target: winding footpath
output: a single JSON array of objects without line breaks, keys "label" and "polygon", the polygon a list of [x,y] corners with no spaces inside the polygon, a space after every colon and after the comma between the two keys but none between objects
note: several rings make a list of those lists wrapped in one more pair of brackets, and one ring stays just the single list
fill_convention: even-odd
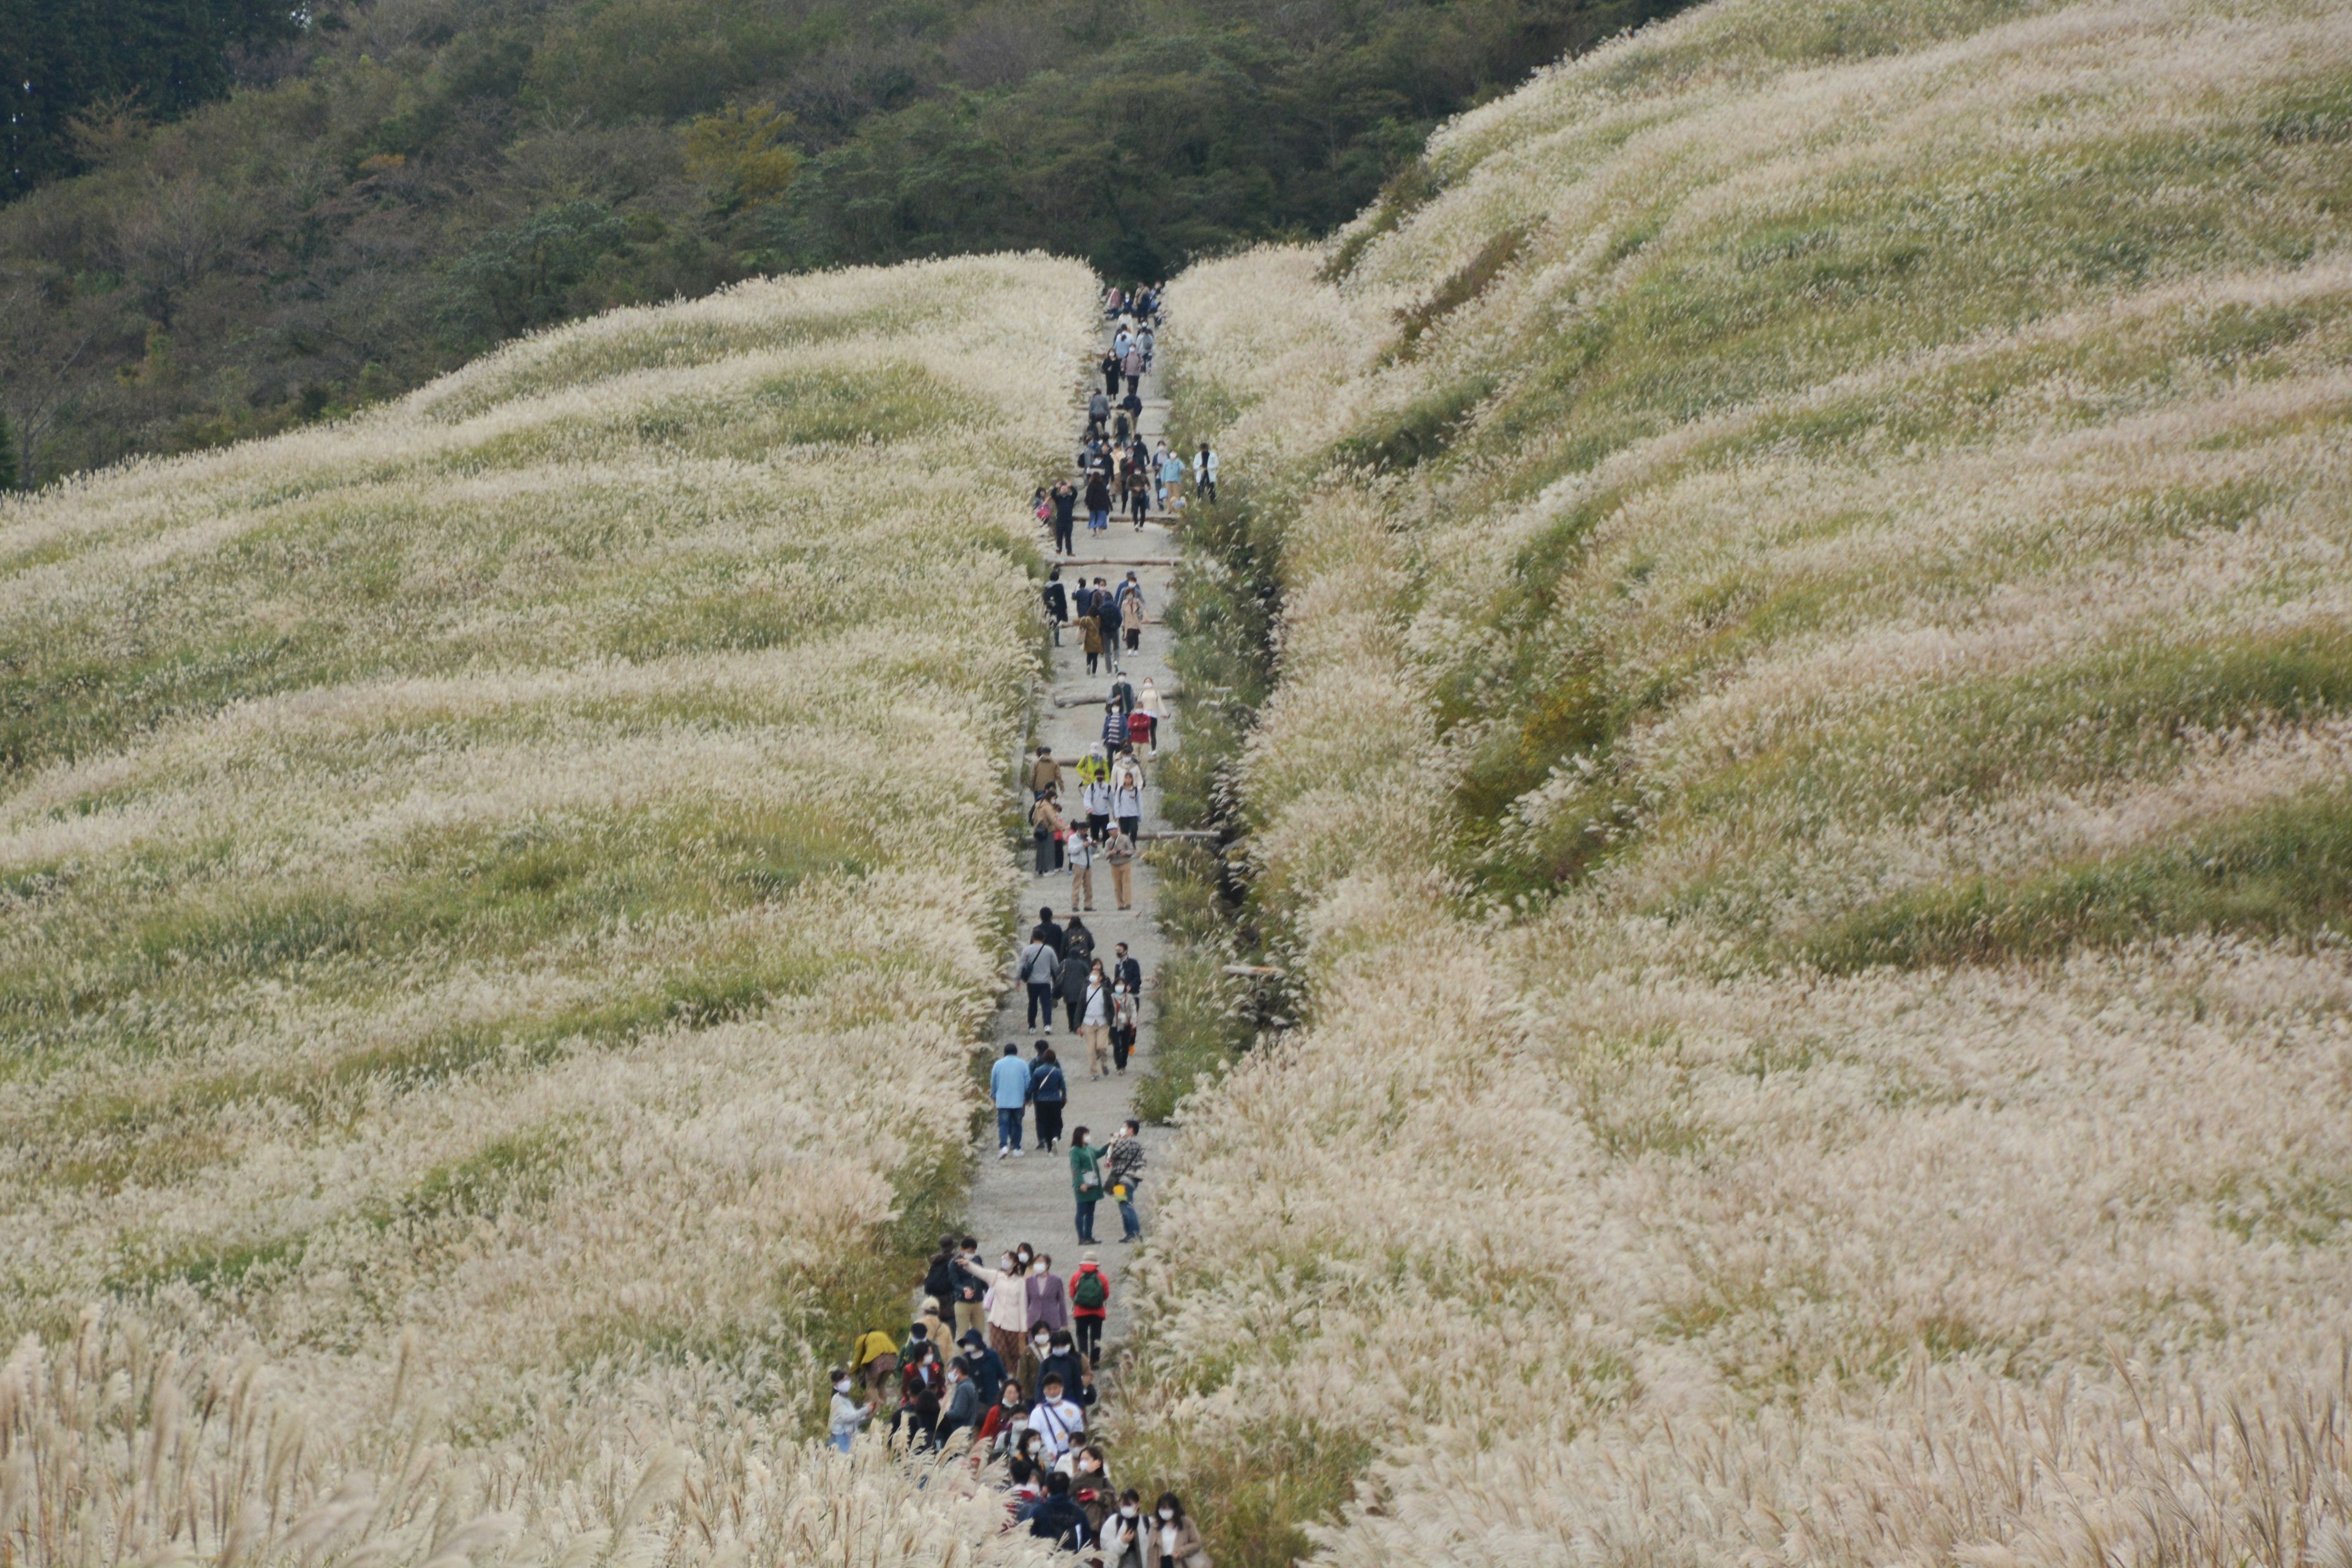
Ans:
[{"label": "winding footpath", "polygon": [[[1129,910],[1115,909],[1108,867],[1094,870],[1096,911],[1084,917],[1107,963],[1121,941],[1142,965],[1144,986],[1139,1039],[1126,1075],[1089,1080],[1084,1039],[1065,1027],[1034,1031],[1025,1027],[1025,993],[1016,981],[1003,993],[988,1043],[992,1058],[1008,1042],[1019,1043],[1025,1059],[1037,1038],[1050,1039],[1070,1086],[1064,1143],[1054,1155],[1035,1152],[1033,1117],[1024,1136],[1030,1152],[1021,1159],[997,1159],[992,1116],[982,1133],[966,1224],[988,1260],[1025,1240],[1053,1258],[1054,1271],[1066,1279],[1090,1250],[1112,1282],[1102,1360],[1109,1364],[1130,1320],[1123,1271],[1139,1245],[1122,1245],[1118,1206],[1107,1197],[1097,1208],[1094,1247],[1077,1242],[1066,1136],[1082,1125],[1099,1147],[1130,1113],[1130,1090],[1152,1056],[1156,1036],[1156,985],[1164,947],[1155,922],[1157,874],[1139,858]],[[1129,564],[1172,560],[1178,545],[1171,531],[1156,518],[1140,530],[1116,514],[1104,535],[1089,538],[1080,506],[1072,557],[1055,556],[1066,584],[1075,589],[1079,571],[1114,585],[1133,569],[1143,588],[1148,617],[1139,652],[1116,658],[1137,688],[1152,679],[1164,698],[1156,758],[1162,761],[1181,741],[1163,620],[1174,572],[1168,564]],[[1100,737],[1109,673],[1088,677],[1079,633],[1071,626],[1055,648],[1028,755],[1045,743],[1067,773]],[[1045,906],[1065,922],[1070,911],[1070,877],[1064,872],[1028,879],[1017,933],[1022,938]],[[1166,1179],[1166,1131],[1144,1127],[1147,1157],[1138,1205],[1147,1238],[1152,1230],[1153,1198]],[[1155,370],[1146,372],[1139,389],[1145,406],[1138,426],[1149,441],[1164,431],[1167,409]],[[1163,830],[1154,753],[1145,751],[1144,836]],[[1020,807],[1029,805],[1024,769]],[[1087,700],[1056,707],[1056,697]],[[1034,872],[1024,840],[1024,864]]]}]

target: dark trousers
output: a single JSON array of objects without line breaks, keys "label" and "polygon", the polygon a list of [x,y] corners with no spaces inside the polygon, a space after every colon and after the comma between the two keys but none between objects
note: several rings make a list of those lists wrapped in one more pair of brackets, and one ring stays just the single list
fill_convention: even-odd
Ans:
[{"label": "dark trousers", "polygon": [[1082,997],[1065,997],[1068,1028],[1072,1033],[1079,1032],[1083,1001]]},{"label": "dark trousers", "polygon": [[1080,1199],[1076,1202],[1076,1238],[1081,1244],[1091,1246],[1096,1241],[1093,1233],[1094,1218],[1097,1199]]},{"label": "dark trousers", "polygon": [[1139,830],[1139,816],[1121,816],[1118,820],[1122,831],[1132,840],[1136,839]]},{"label": "dark trousers", "polygon": [[1106,369],[1104,379],[1106,394],[1114,396],[1118,395],[1120,373],[1117,368]]},{"label": "dark trousers", "polygon": [[1139,625],[1129,625],[1124,627],[1124,635],[1126,647],[1129,651],[1132,652],[1139,650]]},{"label": "dark trousers", "polygon": [[1103,1320],[1102,1315],[1087,1315],[1073,1313],[1072,1329],[1074,1346],[1090,1363],[1099,1363]]},{"label": "dark trousers", "polygon": [[1051,983],[1032,983],[1027,984],[1027,1016],[1025,1027],[1034,1029],[1040,1026],[1042,1017],[1043,1027],[1051,1028],[1054,1016],[1055,992]]},{"label": "dark trousers", "polygon": [[1036,875],[1043,876],[1052,874],[1056,868],[1056,846],[1050,830],[1041,827],[1034,831],[1036,859]]},{"label": "dark trousers", "polygon": [[1090,813],[1088,818],[1088,826],[1090,836],[1098,842],[1106,836],[1109,822],[1108,814]]},{"label": "dark trousers", "polygon": [[1135,1042],[1136,1031],[1132,1026],[1112,1028],[1111,1041],[1115,1068],[1119,1071],[1125,1070]]},{"label": "dark trousers", "polygon": [[1065,1103],[1057,1101],[1054,1102],[1037,1101],[1034,1106],[1036,1141],[1041,1147],[1050,1146],[1061,1139]]},{"label": "dark trousers", "polygon": [[1131,394],[1139,392],[1139,374],[1130,374],[1126,377],[1127,391]]},{"label": "dark trousers", "polygon": [[1068,554],[1073,552],[1073,538],[1075,523],[1075,515],[1063,515],[1057,512],[1055,521],[1055,538],[1056,550],[1061,553]]}]

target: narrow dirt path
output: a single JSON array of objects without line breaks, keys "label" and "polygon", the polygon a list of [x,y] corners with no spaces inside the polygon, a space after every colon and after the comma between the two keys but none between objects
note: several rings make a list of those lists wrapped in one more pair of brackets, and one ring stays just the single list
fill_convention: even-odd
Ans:
[{"label": "narrow dirt path", "polygon": [[[1130,1089],[1150,1058],[1156,1037],[1155,986],[1163,947],[1153,919],[1158,891],[1154,871],[1138,861],[1130,910],[1115,910],[1108,868],[1095,869],[1095,912],[1082,915],[1107,963],[1123,941],[1141,964],[1145,990],[1138,1043],[1126,1075],[1089,1079],[1083,1039],[1056,1022],[1050,1031],[1025,1028],[1025,994],[1017,984],[1008,984],[993,1024],[992,1049],[1014,1041],[1027,1058],[1036,1038],[1050,1039],[1070,1085],[1065,1142],[1055,1155],[1035,1152],[1033,1123],[1024,1158],[998,1159],[992,1121],[983,1135],[968,1208],[968,1226],[987,1259],[1025,1240],[1052,1257],[1055,1273],[1066,1277],[1091,1250],[1113,1282],[1104,1344],[1107,1363],[1129,1320],[1122,1271],[1138,1247],[1121,1244],[1118,1208],[1107,1198],[1097,1208],[1094,1247],[1077,1242],[1066,1131],[1085,1126],[1099,1146],[1129,1113]],[[1089,539],[1081,505],[1072,556],[1056,557],[1065,584],[1075,590],[1080,570],[1114,586],[1132,569],[1141,583],[1148,614],[1138,653],[1118,653],[1117,662],[1139,689],[1149,677],[1164,696],[1157,756],[1162,760],[1181,740],[1170,694],[1176,685],[1166,660],[1170,636],[1162,621],[1174,573],[1169,565],[1125,563],[1173,559],[1177,542],[1157,519],[1139,530],[1118,515],[1104,536]],[[1054,650],[1031,750],[1046,743],[1067,770],[1100,738],[1109,673],[1088,677],[1079,635],[1072,626]],[[1071,879],[1066,872],[1029,880],[1019,930],[1024,935],[1045,906],[1065,921],[1070,911]],[[1164,1131],[1144,1128],[1147,1161],[1138,1205],[1147,1239],[1152,1230],[1152,1196],[1166,1177]],[[1165,429],[1166,407],[1154,369],[1142,378],[1140,431],[1150,440]],[[1143,833],[1163,831],[1152,753],[1147,751]],[[1090,700],[1056,707],[1055,697]],[[1075,452],[1082,432],[1071,432]]]}]

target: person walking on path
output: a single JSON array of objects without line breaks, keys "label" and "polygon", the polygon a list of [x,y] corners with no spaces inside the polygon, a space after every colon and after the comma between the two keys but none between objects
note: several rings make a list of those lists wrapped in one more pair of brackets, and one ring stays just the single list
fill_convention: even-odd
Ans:
[{"label": "person walking on path", "polygon": [[829,1438],[832,1447],[845,1455],[850,1453],[856,1435],[872,1420],[878,1408],[877,1403],[872,1400],[860,1404],[854,1396],[856,1382],[848,1367],[837,1367],[833,1370],[829,1418]]},{"label": "person walking on path", "polygon": [[1023,1117],[1031,1097],[1031,1070],[1020,1058],[1017,1045],[1008,1042],[991,1073],[992,1098],[996,1108],[1000,1140],[999,1159],[1022,1156]]},{"label": "person walking on path", "polygon": [[1050,907],[1042,907],[1039,912],[1039,921],[1030,932],[1030,940],[1043,942],[1052,947],[1058,960],[1066,951],[1066,934],[1064,928],[1055,921],[1054,913]]},{"label": "person walking on path", "polygon": [[[1073,1333],[1076,1350],[1091,1363],[1099,1361],[1102,1331],[1110,1295],[1110,1281],[1099,1266],[1097,1255],[1090,1250],[1083,1253],[1080,1267],[1070,1275]],[[1091,1217],[1092,1203],[1082,1203],[1082,1209]],[[1093,1239],[1090,1234],[1083,1239],[1090,1245]]]},{"label": "person walking on path", "polygon": [[1069,606],[1066,584],[1061,581],[1060,567],[1051,568],[1048,580],[1042,592],[1044,605],[1050,626],[1053,646],[1061,647],[1062,631],[1069,617]]},{"label": "person walking on path", "polygon": [[1072,1495],[1072,1477],[1056,1469],[1045,1476],[1045,1496],[1028,1521],[1028,1534],[1045,1541],[1059,1550],[1075,1552],[1084,1550],[1091,1537],[1087,1514]]},{"label": "person walking on path", "polygon": [[1087,1047],[1090,1080],[1097,1080],[1108,1073],[1109,1063],[1109,1032],[1112,1021],[1112,985],[1100,960],[1092,961],[1086,981],[1081,1011],[1081,1029]]},{"label": "person walking on path", "polygon": [[1034,800],[1030,816],[1034,844],[1036,876],[1050,876],[1058,868],[1057,862],[1061,854],[1061,838],[1066,829],[1055,791],[1049,789]]},{"label": "person walking on path", "polygon": [[1131,1488],[1121,1490],[1118,1505],[1102,1521],[1097,1535],[1102,1568],[1151,1568],[1145,1559],[1148,1522],[1143,1519],[1139,1493]]},{"label": "person walking on path", "polygon": [[1068,1031],[1078,1035],[1083,1029],[1083,1014],[1089,967],[1088,960],[1074,952],[1066,954],[1057,975]]},{"label": "person walking on path", "polygon": [[1107,651],[1100,619],[1090,601],[1087,609],[1081,612],[1078,620],[1087,672],[1090,676],[1097,673],[1099,662]]},{"label": "person walking on path", "polygon": [[1091,1247],[1095,1241],[1093,1230],[1096,1207],[1105,1193],[1100,1151],[1088,1144],[1088,1129],[1082,1126],[1073,1131],[1069,1160],[1076,1210],[1076,1231],[1080,1244]]},{"label": "person walking on path", "polygon": [[1090,537],[1099,536],[1106,531],[1112,500],[1109,481],[1104,473],[1098,471],[1089,475],[1085,498]]},{"label": "person walking on path", "polygon": [[1079,805],[1086,813],[1088,832],[1099,842],[1109,826],[1111,814],[1111,795],[1109,784],[1109,763],[1103,745],[1097,742],[1077,765],[1076,773],[1079,784]]},{"label": "person walking on path", "polygon": [[1115,662],[1123,622],[1123,609],[1117,596],[1109,591],[1104,579],[1097,577],[1095,581],[1095,594],[1091,605],[1101,628],[1101,638],[1105,653]]},{"label": "person walking on path", "polygon": [[1066,478],[1057,482],[1048,497],[1053,509],[1053,526],[1055,550],[1062,555],[1074,554],[1073,540],[1075,513],[1078,498],[1077,490],[1069,479]]},{"label": "person walking on path", "polygon": [[985,1327],[985,1317],[982,1303],[987,1283],[980,1271],[977,1239],[969,1236],[961,1237],[952,1267],[952,1321],[959,1344]]},{"label": "person walking on path", "polygon": [[1078,965],[1082,975],[1094,954],[1095,938],[1079,915],[1074,913],[1064,934],[1066,961],[1075,961]]},{"label": "person walking on path", "polygon": [[1146,617],[1143,592],[1136,573],[1130,570],[1117,590],[1115,599],[1125,632],[1127,651],[1139,651],[1140,629]]},{"label": "person walking on path", "polygon": [[1043,1438],[1044,1458],[1048,1465],[1057,1465],[1085,1433],[1085,1412],[1075,1403],[1066,1398],[1060,1380],[1049,1374],[1041,1386],[1040,1397],[1029,1413],[1029,1427]]},{"label": "person walking on path", "polygon": [[1140,348],[1130,343],[1121,362],[1121,370],[1126,378],[1127,391],[1132,395],[1139,390],[1139,380],[1145,370],[1144,359]]},{"label": "person walking on path", "polygon": [[1129,824],[1138,819],[1123,813],[1108,832],[1099,849],[1100,858],[1109,867],[1115,907],[1121,910],[1129,910],[1132,900],[1132,869],[1137,852]]},{"label": "person walking on path", "polygon": [[1103,377],[1105,395],[1114,395],[1118,393],[1121,373],[1121,360],[1116,353],[1107,350],[1098,363],[1097,367]]},{"label": "person walking on path", "polygon": [[1062,783],[1062,771],[1049,745],[1042,744],[1037,747],[1035,756],[1031,765],[1029,781],[1033,793],[1033,802],[1049,793],[1057,793]]},{"label": "person walking on path", "polygon": [[[962,1351],[958,1360],[979,1385],[982,1405],[992,1405],[1002,1393],[1008,1375],[1003,1359],[988,1342],[985,1332],[986,1321],[983,1314],[981,1327],[964,1332],[957,1341]],[[982,1269],[992,1279],[998,1271]]]},{"label": "person walking on path", "polygon": [[1159,1500],[1147,1538],[1149,1568],[1209,1568],[1210,1559],[1193,1523],[1175,1493],[1164,1492]]},{"label": "person walking on path", "polygon": [[1066,1076],[1047,1041],[1039,1040],[1029,1069],[1031,1100],[1035,1108],[1036,1140],[1040,1152],[1052,1153],[1061,1138],[1063,1117],[1068,1093]]},{"label": "person walking on path", "polygon": [[1141,767],[1129,750],[1123,752],[1113,763],[1110,775],[1112,816],[1131,844],[1139,830],[1143,792],[1145,782]]},{"label": "person walking on path", "polygon": [[1193,464],[1194,491],[1202,500],[1213,502],[1217,499],[1217,488],[1220,461],[1209,444],[1204,440],[1200,447]]},{"label": "person walking on path", "polygon": [[1010,1367],[1018,1363],[1027,1327],[1026,1288],[1025,1270],[1016,1267],[1018,1259],[1012,1254],[1002,1255],[1000,1268],[978,1270],[988,1282],[988,1291],[983,1302],[988,1345],[998,1356],[1001,1366]]},{"label": "person walking on path", "polygon": [[1091,911],[1095,909],[1093,902],[1092,868],[1098,852],[1089,833],[1075,826],[1069,828],[1066,850],[1066,858],[1071,873],[1071,902],[1073,908]]},{"label": "person walking on path", "polygon": [[1034,935],[1021,951],[1017,971],[1025,988],[1027,1004],[1027,1028],[1052,1027],[1060,961],[1051,946]]},{"label": "person walking on path", "polygon": [[1130,1243],[1139,1239],[1141,1233],[1136,1205],[1146,1155],[1140,1142],[1139,1122],[1130,1117],[1104,1151],[1109,1192],[1119,1206],[1123,1227],[1122,1242]]},{"label": "person walking on path", "polygon": [[1124,1075],[1137,1040],[1139,1007],[1135,993],[1124,980],[1116,980],[1112,994],[1112,1022],[1109,1032],[1113,1071]]},{"label": "person walking on path", "polygon": [[1050,1256],[1040,1252],[1032,1262],[1024,1284],[1029,1332],[1034,1338],[1041,1326],[1047,1331],[1068,1329],[1069,1321],[1066,1285],[1063,1279],[1052,1271]]}]

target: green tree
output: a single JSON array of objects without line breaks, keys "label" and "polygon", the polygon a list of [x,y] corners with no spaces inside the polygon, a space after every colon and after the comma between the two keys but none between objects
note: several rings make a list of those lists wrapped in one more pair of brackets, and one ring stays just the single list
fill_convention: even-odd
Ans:
[{"label": "green tree", "polygon": [[691,121],[682,131],[688,173],[709,187],[716,209],[730,213],[779,198],[795,180],[802,158],[782,140],[794,117],[766,103],[751,106],[734,106]]},{"label": "green tree", "polygon": [[21,485],[21,474],[13,428],[5,411],[0,411],[0,491],[16,489]]},{"label": "green tree", "polygon": [[510,336],[558,319],[569,311],[571,291],[586,279],[596,263],[624,245],[627,228],[619,216],[603,202],[582,200],[545,206],[513,224],[493,230],[450,268],[446,319],[457,335],[489,338]]},{"label": "green tree", "polygon": [[232,49],[294,37],[303,13],[283,0],[0,0],[0,84],[5,84],[6,108],[0,120],[5,163],[0,164],[0,201],[10,200],[80,166],[71,128],[76,118],[95,105],[135,103],[157,119],[169,121],[226,93],[231,84],[229,58]]}]

